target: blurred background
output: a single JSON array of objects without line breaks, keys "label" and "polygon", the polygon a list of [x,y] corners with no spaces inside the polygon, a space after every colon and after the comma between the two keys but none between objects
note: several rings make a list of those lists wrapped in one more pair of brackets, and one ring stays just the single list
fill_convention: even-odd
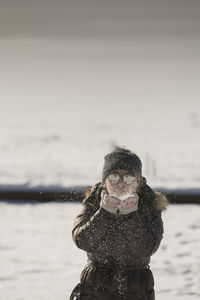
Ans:
[{"label": "blurred background", "polygon": [[103,158],[116,144],[126,147],[139,155],[143,162],[143,172],[151,186],[172,189],[199,189],[200,113],[199,89],[200,69],[200,4],[198,0],[138,1],[129,1],[109,0],[105,1],[87,0],[66,1],[62,0],[0,0],[0,84],[1,94],[0,125],[0,190],[38,189],[92,185],[101,179]]},{"label": "blurred background", "polygon": [[[111,151],[114,145],[124,146],[139,155],[143,163],[143,173],[150,187],[175,193],[187,193],[187,201],[191,203],[191,193],[195,193],[199,203],[200,185],[200,144],[199,140],[200,132],[200,0],[100,0],[0,0],[0,176],[0,210],[0,299],[13,300],[45,300],[68,299],[73,287],[79,282],[80,274],[86,263],[86,255],[73,244],[71,234],[74,219],[80,210],[81,204],[72,202],[58,203],[55,196],[52,202],[44,203],[31,202],[33,192],[58,191],[76,190],[100,181],[104,155]],[[156,294],[159,300],[199,300],[200,282],[199,272],[200,266],[199,248],[200,244],[200,206],[195,204],[170,204],[163,216],[165,234],[160,247],[150,264],[154,274]],[[20,191],[30,193],[24,195]]]}]

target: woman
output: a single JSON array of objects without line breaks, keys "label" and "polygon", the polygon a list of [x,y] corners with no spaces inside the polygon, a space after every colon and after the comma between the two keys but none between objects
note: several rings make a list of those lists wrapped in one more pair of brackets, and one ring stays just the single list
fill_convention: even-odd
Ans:
[{"label": "woman", "polygon": [[162,210],[166,208],[167,204],[165,196],[158,192],[153,192],[151,188],[146,184],[146,180],[142,175],[142,163],[138,156],[130,151],[122,148],[116,147],[113,152],[106,155],[102,174],[102,181],[94,186],[83,202],[82,211],[76,218],[72,234],[75,244],[81,249],[87,252],[88,262],[81,275],[80,294],[80,300],[87,300],[153,300],[155,299],[153,275],[149,267],[150,257],[157,251],[163,236],[163,224],[161,216]]}]

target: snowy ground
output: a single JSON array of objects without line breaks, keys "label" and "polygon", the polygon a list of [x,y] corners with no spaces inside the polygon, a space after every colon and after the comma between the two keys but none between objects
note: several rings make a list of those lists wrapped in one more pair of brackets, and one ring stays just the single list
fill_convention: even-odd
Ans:
[{"label": "snowy ground", "polygon": [[[34,300],[38,299],[45,300],[68,299],[70,292],[75,284],[79,281],[79,275],[86,262],[86,258],[84,252],[76,248],[71,239],[71,232],[73,219],[80,209],[80,204],[67,203],[31,204],[10,204],[2,202],[0,205],[0,266],[0,299],[13,300]],[[200,206],[196,205],[171,205],[163,215],[165,227],[165,234],[161,245],[157,253],[152,257],[151,268],[154,273],[157,299],[162,300],[195,300],[199,299],[200,281],[199,271],[200,267],[200,256],[199,252],[200,244]]]},{"label": "snowy ground", "polygon": [[[200,73],[199,4],[195,1],[169,1],[153,5],[147,1],[139,5],[129,7],[130,1],[108,1],[106,6],[98,1],[82,1],[66,7],[67,1],[25,1],[11,1],[3,2],[0,13],[0,87],[1,93],[0,108],[0,190],[21,189],[27,190],[34,189],[40,190],[58,187],[65,189],[74,186],[93,185],[100,180],[104,155],[108,153],[115,144],[127,147],[139,155],[143,163],[143,173],[151,187],[158,187],[170,189],[200,189],[200,142],[200,118],[199,83]],[[85,263],[85,255],[72,244],[71,233],[73,219],[81,204],[62,203],[40,204],[12,204],[0,203],[0,300],[44,300],[67,299],[73,286],[79,281],[79,275]],[[152,267],[155,277],[158,300],[198,300],[200,287],[199,279],[200,259],[198,252],[200,245],[200,207],[195,205],[170,205],[168,212],[164,214],[165,228],[165,237],[158,252],[152,259]],[[146,13],[142,10],[146,7]]]},{"label": "snowy ground", "polygon": [[129,148],[141,157],[143,164],[143,172],[151,186],[171,189],[182,188],[199,188],[200,176],[199,177],[200,161],[199,157],[200,147],[199,139],[200,133],[199,71],[200,67],[199,54],[200,40],[192,36],[185,38],[170,37],[166,38],[159,36],[130,38],[121,36],[110,38],[38,38],[0,38],[1,53],[0,58],[0,86],[1,92],[0,129],[0,189],[25,189],[54,186],[68,187],[80,185],[90,185],[100,180],[103,161],[103,156],[109,152],[115,143]]}]

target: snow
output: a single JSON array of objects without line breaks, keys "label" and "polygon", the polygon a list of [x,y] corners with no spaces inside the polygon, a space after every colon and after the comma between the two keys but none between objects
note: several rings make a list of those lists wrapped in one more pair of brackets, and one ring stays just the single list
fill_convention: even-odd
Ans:
[{"label": "snow", "polygon": [[0,38],[1,55],[0,60],[1,67],[0,74],[1,101],[0,120],[0,189],[30,189],[67,188],[73,186],[92,185],[100,180],[104,155],[111,151],[114,144],[127,147],[138,154],[143,163],[143,172],[151,186],[172,189],[199,189],[200,149],[199,137],[200,131],[199,72],[199,40],[194,37],[176,39],[172,37],[167,39],[153,36],[133,39],[127,37],[99,38],[47,38],[32,37]]},{"label": "snow", "polygon": [[[112,150],[113,145],[124,146],[138,154],[143,164],[143,173],[151,187],[174,192],[182,190],[185,194],[200,193],[200,145],[199,141],[200,131],[199,73],[200,67],[199,12],[197,1],[192,5],[187,1],[181,1],[181,6],[171,1],[164,6],[146,3],[146,13],[142,2],[134,7],[111,1],[106,5],[99,3],[91,6],[91,1],[77,3],[69,7],[61,0],[59,4],[51,2],[47,9],[46,1],[35,1],[25,5],[23,1],[9,1],[2,6],[0,22],[0,88],[1,92],[0,127],[0,190],[34,190],[41,191],[75,189],[88,185],[92,185],[100,181],[104,156]],[[70,292],[79,279],[80,273],[86,262],[84,252],[76,248],[72,242],[71,233],[73,220],[80,208],[79,203],[48,203],[44,204],[12,203],[0,202],[0,299],[32,300],[37,299],[45,300],[68,299]],[[152,258],[151,266],[155,276],[157,299],[162,300],[195,300],[199,299],[200,281],[199,275],[200,263],[199,247],[200,228],[199,205],[171,205],[163,217],[165,225],[165,235],[159,250]]]},{"label": "snow", "polygon": [[193,128],[189,117],[187,114],[179,116],[147,116],[142,114],[134,117],[125,115],[121,117],[121,123],[117,121],[114,117],[110,124],[104,124],[105,128],[100,128],[103,124],[101,119],[93,120],[85,122],[83,121],[79,124],[74,124],[74,121],[69,120],[60,124],[59,122],[43,124],[42,121],[34,124],[34,121],[14,122],[1,123],[1,134],[0,147],[1,151],[0,164],[1,168],[0,175],[0,188],[2,189],[8,185],[13,185],[17,190],[17,187],[31,188],[41,186],[56,186],[67,187],[79,185],[91,185],[101,180],[101,174],[103,163],[103,156],[110,152],[113,144],[118,144],[134,151],[139,155],[143,163],[143,173],[147,178],[148,183],[154,187],[159,187],[175,189],[180,189],[199,188],[199,174],[200,162],[199,157],[200,145],[198,142],[200,134],[200,125]]},{"label": "snow", "polygon": [[[14,39],[1,38],[0,73],[1,102],[0,119],[0,190],[32,190],[59,189],[64,190],[68,188],[94,184],[100,181],[104,155],[111,151],[113,145],[118,144],[136,152],[143,162],[143,173],[151,187],[172,190],[182,189],[186,193],[199,192],[200,146],[199,140],[200,132],[199,73],[199,41],[192,36],[190,40],[184,39],[140,38],[132,40],[126,37],[120,39],[59,39],[21,38]],[[80,204],[71,203],[27,204],[10,204],[0,202],[0,298],[8,300],[67,299],[72,289],[79,280],[80,273],[86,262],[85,253],[77,249],[72,242],[71,233],[73,220],[80,208]],[[171,205],[163,216],[165,224],[165,235],[159,250],[152,258],[151,266],[154,273],[157,297],[161,300],[198,300],[200,286],[199,277],[200,257],[198,252],[200,231],[199,205]]]},{"label": "snow", "polygon": [[[0,263],[1,267],[0,274],[0,298],[8,300],[14,299],[19,300],[33,300],[40,299],[45,300],[64,299],[68,299],[72,289],[79,281],[80,274],[86,263],[86,256],[85,252],[77,248],[72,241],[71,233],[73,221],[80,208],[81,204],[73,203],[55,203],[37,204],[25,203],[23,204],[0,202]],[[199,274],[200,264],[200,257],[199,253],[200,241],[200,207],[197,205],[182,205],[170,204],[168,210],[163,213],[163,217],[165,233],[159,249],[152,257],[150,265],[154,275],[157,299],[162,300],[189,300],[187,299],[195,300],[199,299],[200,293],[200,278]]]}]

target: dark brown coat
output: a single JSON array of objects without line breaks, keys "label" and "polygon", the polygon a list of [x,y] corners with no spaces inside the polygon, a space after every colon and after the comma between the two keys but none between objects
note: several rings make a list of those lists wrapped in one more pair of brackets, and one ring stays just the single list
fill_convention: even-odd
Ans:
[{"label": "dark brown coat", "polygon": [[150,256],[154,254],[159,247],[163,234],[163,223],[161,217],[161,212],[166,206],[166,197],[160,193],[154,193],[143,178],[143,183],[138,193],[139,197],[139,202],[138,211],[126,215],[116,214],[111,214],[99,206],[102,187],[100,183],[94,186],[89,196],[83,202],[82,212],[76,218],[73,230],[73,240],[79,248],[87,252],[88,259],[88,263],[82,273],[81,278],[82,287],[81,294],[82,300],[108,300],[112,299],[141,300],[154,300],[154,281],[153,276],[149,268]]}]

